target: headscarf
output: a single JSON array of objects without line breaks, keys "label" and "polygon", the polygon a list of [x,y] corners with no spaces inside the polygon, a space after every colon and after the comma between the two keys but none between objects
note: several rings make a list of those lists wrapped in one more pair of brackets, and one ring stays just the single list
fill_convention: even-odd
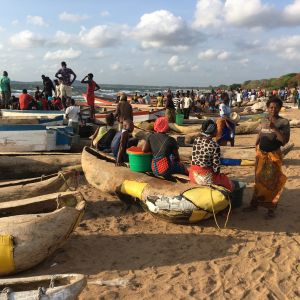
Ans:
[{"label": "headscarf", "polygon": [[211,119],[207,120],[202,124],[202,132],[207,135],[210,135],[214,133],[217,127],[215,122]]},{"label": "headscarf", "polygon": [[160,117],[155,121],[154,126],[154,131],[158,132],[159,133],[166,133],[169,129],[169,125],[168,118],[166,117]]}]

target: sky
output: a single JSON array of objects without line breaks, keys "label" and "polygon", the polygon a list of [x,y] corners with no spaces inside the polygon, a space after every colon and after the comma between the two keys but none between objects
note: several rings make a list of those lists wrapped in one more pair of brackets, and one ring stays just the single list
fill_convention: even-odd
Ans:
[{"label": "sky", "polygon": [[68,66],[75,72],[80,80],[88,73],[93,73],[96,81],[100,84],[113,84],[189,86],[203,86],[224,84],[241,83],[246,80],[276,77],[290,72],[299,72],[300,58],[300,0],[175,0],[67,0],[10,0],[1,4],[0,35],[0,65],[2,70],[8,71],[11,80],[26,81],[40,80],[40,76],[44,74],[53,78],[62,61],[66,61]]}]

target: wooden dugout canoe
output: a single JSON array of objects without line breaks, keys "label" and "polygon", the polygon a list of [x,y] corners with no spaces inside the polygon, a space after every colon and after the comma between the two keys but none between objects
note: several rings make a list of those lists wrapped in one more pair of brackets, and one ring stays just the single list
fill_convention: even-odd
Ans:
[{"label": "wooden dugout canoe", "polygon": [[78,172],[74,170],[67,171],[61,171],[61,172],[49,175],[26,179],[10,181],[0,182],[0,203],[7,201],[19,200],[27,198],[39,196],[55,192],[64,192],[70,190],[75,190],[77,186],[77,178]]},{"label": "wooden dugout canoe", "polygon": [[29,269],[41,262],[49,256],[65,242],[80,221],[85,209],[85,202],[82,196],[79,192],[66,192],[62,193],[56,193],[43,196],[8,202],[0,203],[0,276],[11,274]]},{"label": "wooden dugout canoe", "polygon": [[76,299],[80,293],[86,285],[86,279],[84,275],[80,274],[57,274],[55,275],[49,275],[29,277],[17,278],[0,279],[0,289],[7,300],[34,300],[38,299],[45,300],[71,300]]},{"label": "wooden dugout canoe", "polygon": [[140,200],[143,207],[153,215],[175,223],[194,223],[211,217],[213,214],[225,209],[229,204],[229,193],[225,189],[218,187],[199,186],[188,182],[173,182],[150,176],[146,174],[134,172],[128,168],[122,167],[118,167],[99,152],[86,146],[82,153],[82,167],[87,181],[93,186],[101,191],[122,196],[130,196]]},{"label": "wooden dugout canoe", "polygon": [[62,154],[49,155],[45,153],[46,154],[30,155],[32,154],[24,155],[18,155],[14,156],[4,155],[0,155],[0,180],[17,179],[27,178],[34,177],[39,177],[37,176],[52,174],[60,171],[63,167],[72,166],[80,164],[81,154],[72,154],[68,155]]}]

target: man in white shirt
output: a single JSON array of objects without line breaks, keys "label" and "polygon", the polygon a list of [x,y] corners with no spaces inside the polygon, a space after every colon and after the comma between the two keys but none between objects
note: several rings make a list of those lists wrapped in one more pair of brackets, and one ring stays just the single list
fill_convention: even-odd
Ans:
[{"label": "man in white shirt", "polygon": [[71,104],[66,110],[65,115],[68,120],[68,126],[73,128],[74,133],[77,134],[79,133],[79,119],[82,123],[82,120],[80,112],[80,108],[79,106],[75,106],[75,100],[73,99],[71,99]]},{"label": "man in white shirt", "polygon": [[184,119],[189,119],[189,116],[191,108],[193,102],[190,96],[190,94],[188,90],[183,100],[183,105]]}]

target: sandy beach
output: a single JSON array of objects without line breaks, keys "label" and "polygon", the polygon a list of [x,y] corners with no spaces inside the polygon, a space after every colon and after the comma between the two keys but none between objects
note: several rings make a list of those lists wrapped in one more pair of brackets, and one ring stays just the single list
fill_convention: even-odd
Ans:
[{"label": "sandy beach", "polygon": [[[291,142],[295,142],[295,149],[286,156],[284,170],[289,179],[282,194],[275,219],[265,220],[265,210],[261,208],[258,212],[244,213],[241,208],[233,210],[226,229],[217,229],[213,219],[194,225],[176,225],[154,218],[136,205],[127,210],[121,201],[115,197],[98,191],[85,183],[84,177],[80,188],[88,202],[87,211],[81,224],[62,248],[37,267],[21,274],[25,276],[73,272],[87,274],[88,284],[80,296],[80,299],[258,299],[300,299],[300,217],[299,212],[300,184],[299,180],[300,170],[300,127],[291,130]],[[247,187],[244,193],[243,207],[249,203],[253,191],[254,175],[254,167],[224,167],[223,171],[229,174],[231,178],[247,182]],[[236,145],[251,146],[255,143],[256,135],[246,135],[236,137]],[[300,118],[300,113],[295,110],[290,110],[283,115],[287,117]],[[217,216],[219,224],[224,225],[226,214]]]}]

